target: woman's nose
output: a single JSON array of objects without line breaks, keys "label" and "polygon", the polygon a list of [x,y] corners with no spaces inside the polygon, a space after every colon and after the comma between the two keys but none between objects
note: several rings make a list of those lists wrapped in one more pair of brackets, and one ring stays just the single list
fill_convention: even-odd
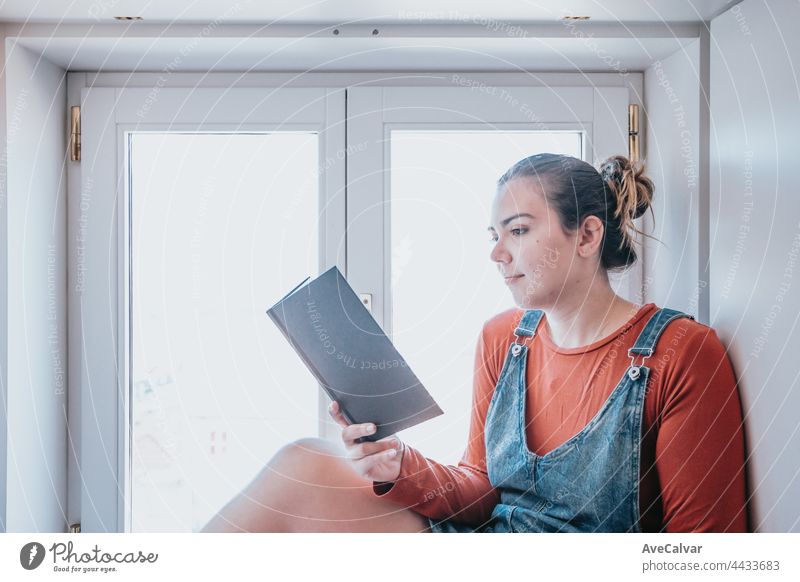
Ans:
[{"label": "woman's nose", "polygon": [[498,263],[507,263],[511,261],[511,256],[499,240],[493,247],[491,251],[490,256],[491,260]]}]

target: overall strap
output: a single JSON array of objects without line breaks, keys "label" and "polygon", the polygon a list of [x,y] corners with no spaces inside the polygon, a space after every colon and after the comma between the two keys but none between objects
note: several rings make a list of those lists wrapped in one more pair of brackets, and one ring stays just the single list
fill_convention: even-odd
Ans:
[{"label": "overall strap", "polygon": [[633,347],[629,349],[629,355],[640,355],[651,356],[655,348],[655,346],[660,336],[668,324],[674,320],[683,317],[694,319],[694,317],[676,310],[665,308],[661,308],[652,316],[638,337]]},{"label": "overall strap", "polygon": [[633,347],[628,350],[628,354],[631,358],[633,363],[636,355],[643,355],[645,360],[652,355],[659,338],[668,324],[672,321],[682,317],[686,317],[694,320],[693,316],[676,310],[665,308],[661,308],[652,316],[636,340]]},{"label": "overall strap", "polygon": [[511,352],[513,356],[517,356],[521,353],[523,346],[519,341],[520,338],[529,337],[533,337],[539,324],[544,312],[540,310],[531,309],[525,311],[517,327],[514,331],[515,337],[514,343],[511,347]]},{"label": "overall strap", "polygon": [[517,327],[514,331],[515,336],[533,337],[543,315],[543,310],[530,309],[525,311]]}]

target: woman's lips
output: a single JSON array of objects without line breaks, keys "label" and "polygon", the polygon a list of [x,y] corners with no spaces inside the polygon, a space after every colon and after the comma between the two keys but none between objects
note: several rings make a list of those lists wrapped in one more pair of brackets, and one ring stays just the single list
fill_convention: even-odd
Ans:
[{"label": "woman's lips", "polygon": [[511,283],[524,276],[522,275],[516,275],[514,276],[504,277],[504,279],[507,284],[510,283]]}]

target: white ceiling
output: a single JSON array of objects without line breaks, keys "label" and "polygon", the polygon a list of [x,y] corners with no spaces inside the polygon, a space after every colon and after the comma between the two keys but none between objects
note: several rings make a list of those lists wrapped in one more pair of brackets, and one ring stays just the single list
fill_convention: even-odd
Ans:
[{"label": "white ceiling", "polygon": [[104,38],[64,39],[35,38],[21,40],[22,44],[66,69],[88,71],[159,71],[169,65],[178,71],[366,71],[389,70],[440,71],[514,71],[523,70],[546,71],[569,71],[577,68],[587,72],[619,72],[644,70],[653,62],[673,53],[693,40],[674,38],[626,39],[595,39],[592,51],[574,38],[492,38],[426,39],[384,38],[298,38],[206,38],[194,41],[189,52],[186,38],[162,38],[156,43],[150,38],[127,38],[111,42]]},{"label": "white ceiling", "polygon": [[[295,0],[157,0],[0,0],[0,20],[8,21],[6,35],[68,70],[93,71],[270,71],[561,71],[612,72],[639,71],[679,50],[698,37],[701,24],[736,2],[731,0],[575,0],[546,1],[520,0],[402,0],[320,0],[302,5]],[[564,14],[592,16],[590,21],[571,24],[560,19]],[[141,15],[144,22],[116,22],[114,15]]]},{"label": "white ceiling", "polygon": [[708,20],[733,2],[729,0],[561,0],[491,0],[378,0],[320,0],[304,2],[293,0],[69,0],[0,0],[0,20],[17,22],[78,23],[113,22],[113,16],[141,16],[149,23],[206,23],[222,18],[228,23],[332,23],[355,22],[384,23],[417,22],[458,22],[462,23],[555,21],[565,15],[588,15],[594,21],[623,22],[698,22]]}]

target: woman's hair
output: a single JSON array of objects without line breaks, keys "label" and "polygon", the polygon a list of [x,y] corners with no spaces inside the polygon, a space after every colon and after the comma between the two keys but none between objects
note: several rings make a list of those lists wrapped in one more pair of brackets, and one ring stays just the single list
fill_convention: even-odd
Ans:
[{"label": "woman's hair", "polygon": [[636,261],[637,254],[634,248],[634,233],[645,234],[634,226],[633,220],[643,215],[652,203],[654,184],[644,173],[644,166],[630,161],[625,156],[613,156],[602,163],[599,171],[590,164],[574,157],[549,153],[542,153],[525,158],[513,165],[498,181],[498,190],[515,178],[533,178],[541,187],[548,201],[558,213],[563,231],[569,233],[574,232],[586,217],[595,215],[603,222],[604,235],[601,247],[601,266],[607,270],[624,269]]}]

